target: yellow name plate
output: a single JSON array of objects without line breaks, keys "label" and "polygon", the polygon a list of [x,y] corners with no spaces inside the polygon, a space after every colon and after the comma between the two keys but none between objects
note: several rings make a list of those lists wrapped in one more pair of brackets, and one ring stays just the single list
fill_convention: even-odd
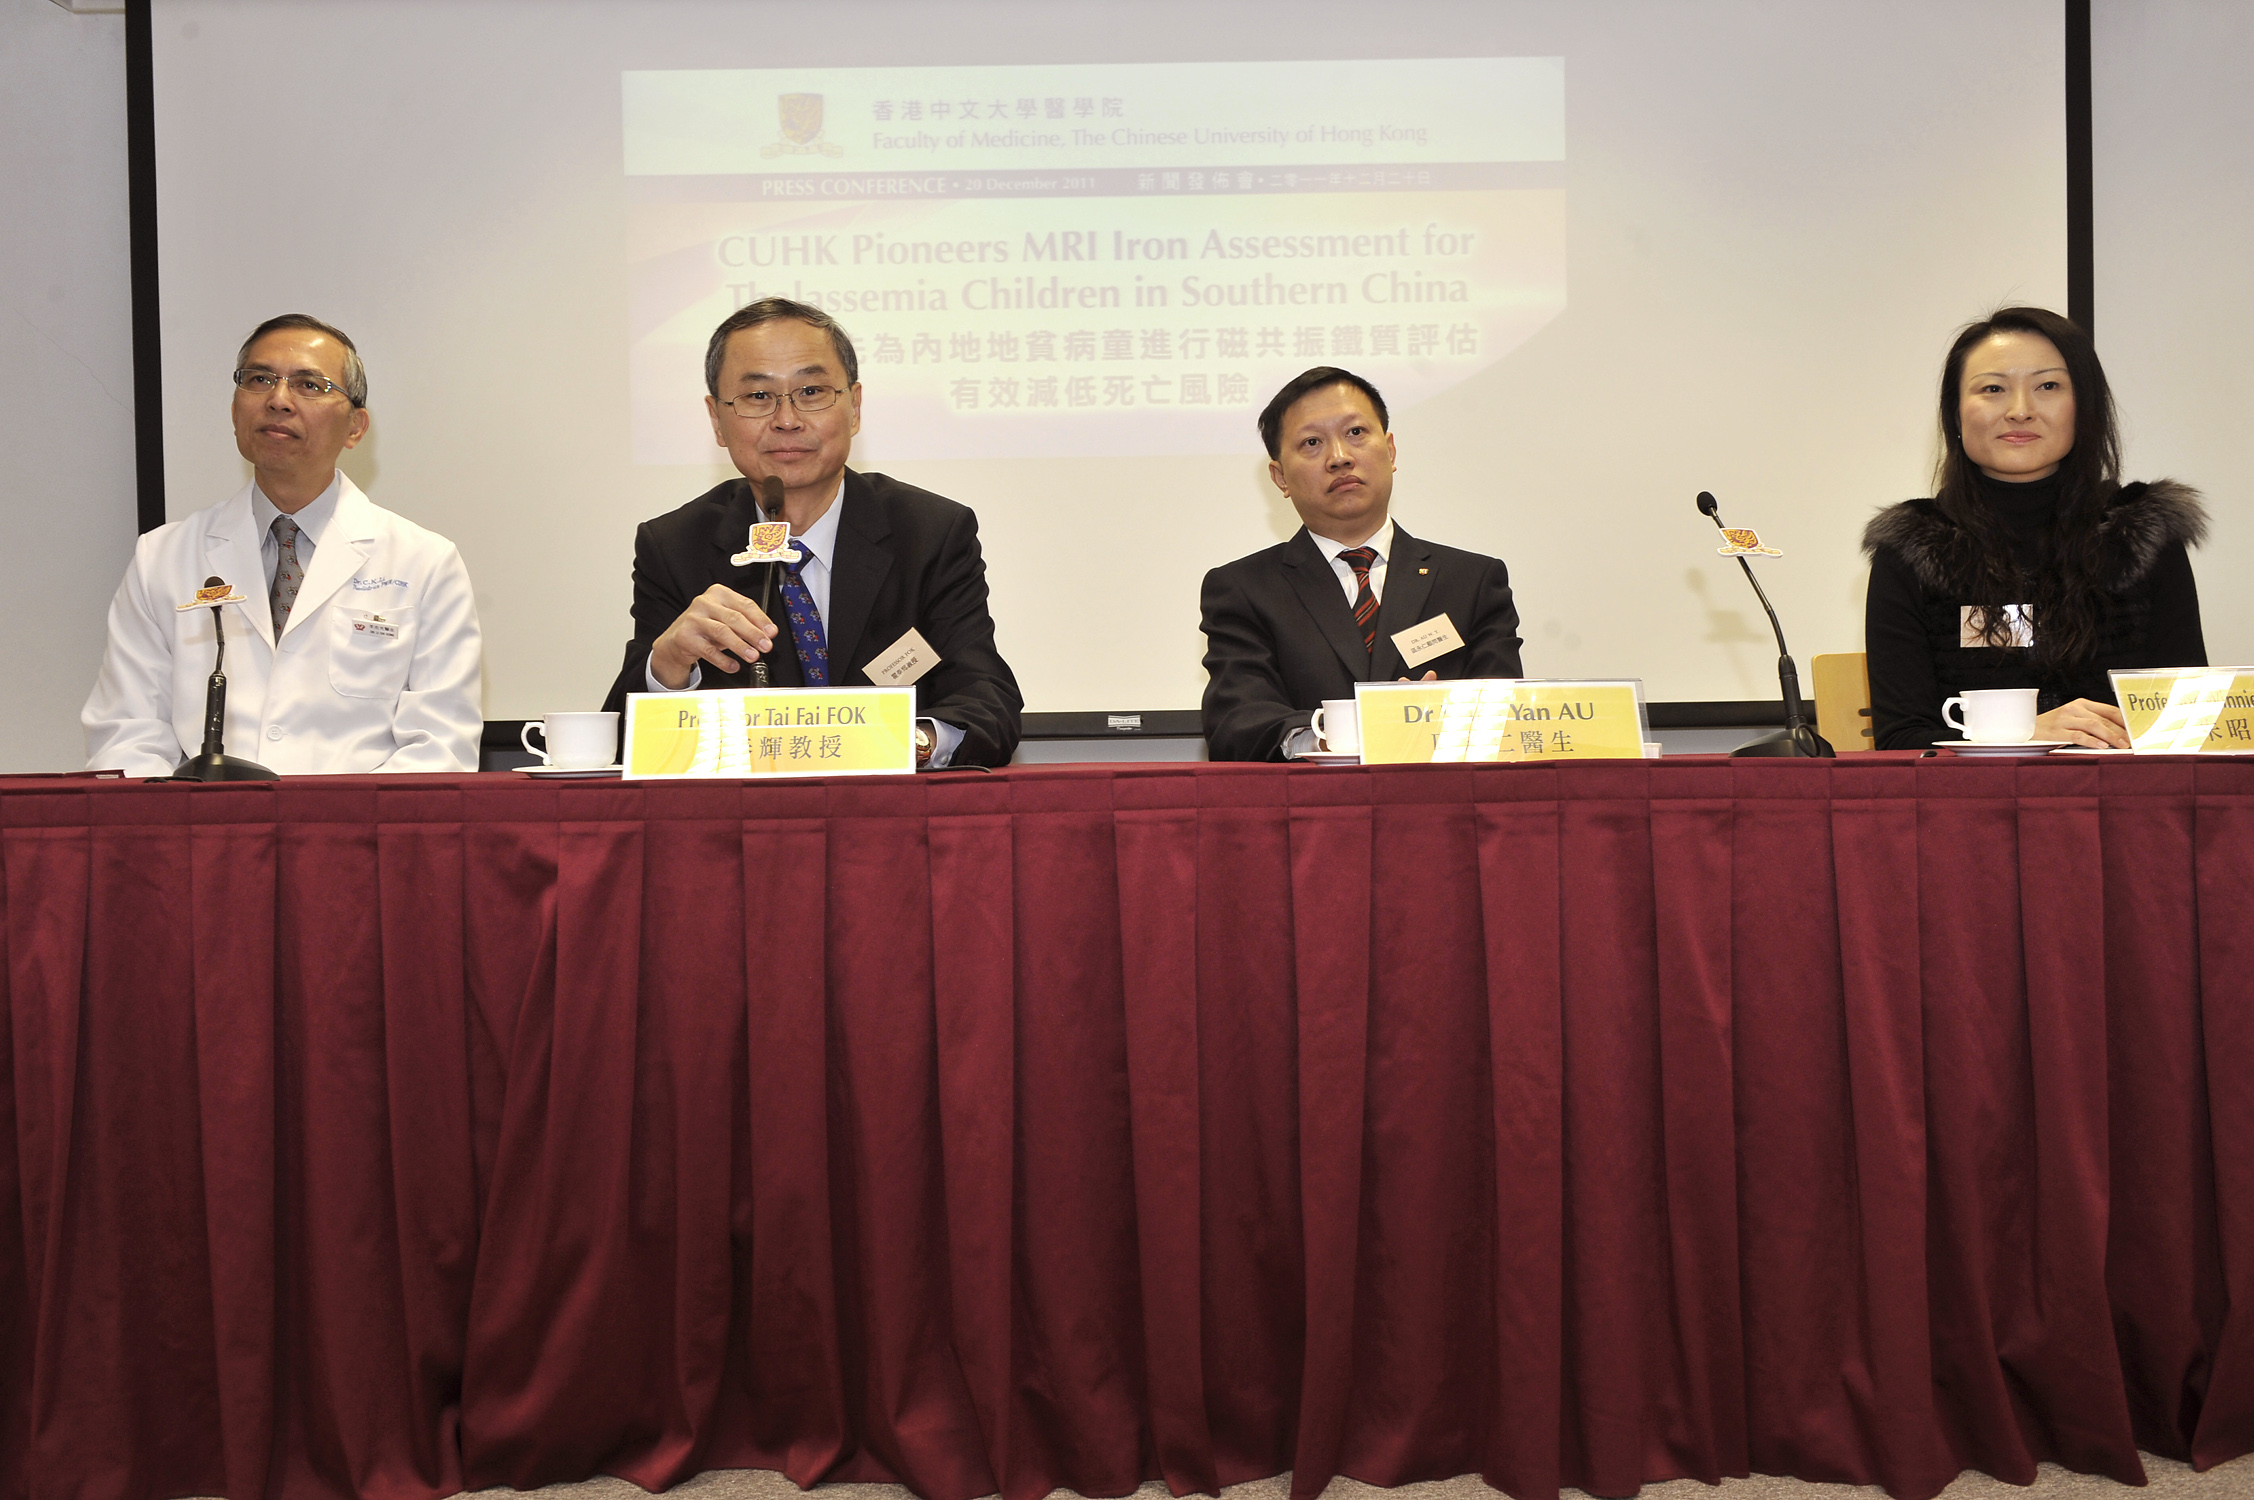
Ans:
[{"label": "yellow name plate", "polygon": [[912,773],[915,769],[913,688],[728,689],[628,695],[626,702],[624,778],[754,778]]},{"label": "yellow name plate", "polygon": [[2112,670],[2109,674],[2133,749],[2143,753],[2254,752],[2254,667],[2221,667],[2139,671]]},{"label": "yellow name plate", "polygon": [[1568,681],[1491,679],[1436,683],[1362,683],[1355,689],[1363,764],[1450,763],[1643,757],[1647,719],[1639,680]]}]

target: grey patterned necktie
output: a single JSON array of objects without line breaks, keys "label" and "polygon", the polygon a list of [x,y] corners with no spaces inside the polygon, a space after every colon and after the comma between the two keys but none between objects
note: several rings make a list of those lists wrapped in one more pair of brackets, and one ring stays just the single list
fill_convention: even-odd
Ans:
[{"label": "grey patterned necktie", "polygon": [[276,639],[282,634],[303,580],[303,570],[295,548],[300,529],[289,515],[277,515],[271,529],[278,543],[278,561],[270,596],[272,620]]}]

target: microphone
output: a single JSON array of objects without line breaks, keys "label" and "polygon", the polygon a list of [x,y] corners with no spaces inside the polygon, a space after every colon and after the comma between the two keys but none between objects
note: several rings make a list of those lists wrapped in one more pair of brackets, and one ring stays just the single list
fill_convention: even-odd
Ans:
[{"label": "microphone", "polygon": [[183,759],[168,779],[199,782],[279,779],[277,773],[257,763],[226,755],[223,746],[226,690],[223,615],[225,599],[233,590],[217,575],[207,577],[197,602],[210,597],[216,640],[215,665],[208,679],[203,740],[200,753]]},{"label": "microphone", "polygon": [[[1734,756],[1776,756],[1832,759],[1836,752],[1807,719],[1800,692],[1796,666],[1787,646],[1776,613],[1743,554],[1736,559],[1759,599],[1771,625],[1779,649],[1778,674],[1786,717],[1785,729],[1758,737],[1730,752]],[[1711,492],[1702,491],[1696,496],[1697,509],[1725,531],[1718,514],[1718,502]]]},{"label": "microphone", "polygon": [[[771,475],[758,482],[756,489],[758,504],[769,521],[781,521],[785,501],[784,485],[779,477]],[[774,617],[774,598],[781,562],[770,562],[765,570],[760,603],[761,611],[772,621]],[[761,655],[752,663],[753,687],[764,688],[771,686],[770,670],[767,655]]]}]

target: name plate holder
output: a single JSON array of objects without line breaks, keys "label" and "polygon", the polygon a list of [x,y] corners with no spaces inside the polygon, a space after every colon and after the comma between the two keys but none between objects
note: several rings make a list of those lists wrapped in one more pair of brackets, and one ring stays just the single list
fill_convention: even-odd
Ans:
[{"label": "name plate holder", "polygon": [[1641,680],[1474,679],[1451,682],[1361,683],[1355,688],[1362,764],[1478,763],[1643,758],[1649,728]]},{"label": "name plate holder", "polygon": [[2254,666],[2112,671],[2108,674],[2135,753],[2254,753]]},{"label": "name plate holder", "polygon": [[624,779],[763,778],[914,773],[915,763],[913,688],[717,689],[630,695],[626,699]]}]

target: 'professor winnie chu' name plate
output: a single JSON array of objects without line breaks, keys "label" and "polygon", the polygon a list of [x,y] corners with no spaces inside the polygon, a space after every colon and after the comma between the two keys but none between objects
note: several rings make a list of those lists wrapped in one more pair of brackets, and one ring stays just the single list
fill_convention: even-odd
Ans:
[{"label": "'professor winnie chu' name plate", "polygon": [[1363,683],[1356,687],[1363,764],[1453,763],[1642,757],[1647,723],[1639,680],[1572,681],[1491,679],[1437,683]]},{"label": "'professor winnie chu' name plate", "polygon": [[628,695],[626,703],[624,778],[748,778],[913,773],[915,765],[913,688],[821,688],[817,689],[728,689]]},{"label": "'professor winnie chu' name plate", "polygon": [[2141,671],[2114,670],[2109,675],[2134,751],[2163,753],[2246,753],[2254,750],[2254,666],[2145,670]]}]

